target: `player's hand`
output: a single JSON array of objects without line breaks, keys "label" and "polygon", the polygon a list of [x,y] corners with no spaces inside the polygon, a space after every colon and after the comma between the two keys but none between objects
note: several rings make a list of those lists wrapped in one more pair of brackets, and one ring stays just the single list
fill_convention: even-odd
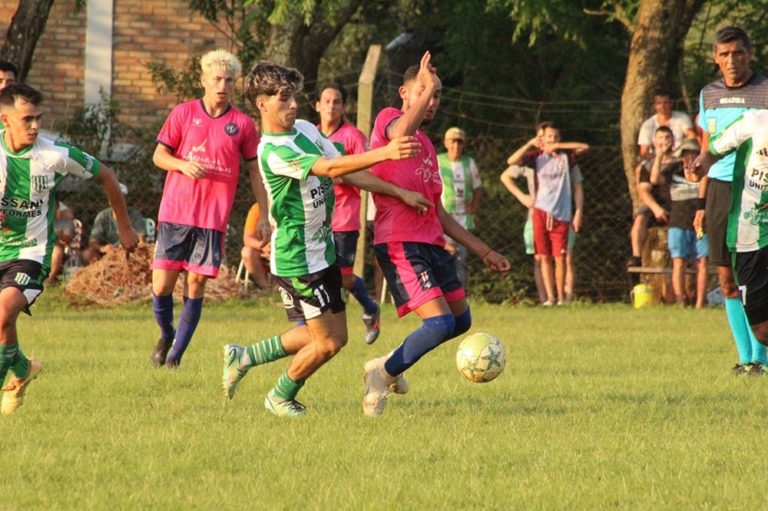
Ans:
[{"label": "player's hand", "polygon": [[666,223],[668,222],[668,216],[667,212],[663,209],[661,208],[657,208],[659,209],[653,211],[655,217],[659,222]]},{"label": "player's hand", "polygon": [[180,165],[179,164],[178,170],[188,177],[192,179],[197,180],[205,177],[205,168],[197,162],[193,161],[186,161]]},{"label": "player's hand", "polygon": [[269,243],[271,238],[271,234],[272,230],[270,225],[268,219],[264,219],[260,218],[257,224],[257,229],[255,235],[256,239],[263,243]]},{"label": "player's hand", "polygon": [[121,245],[125,249],[127,254],[133,251],[137,246],[139,242],[139,235],[132,227],[124,230],[122,229],[119,230],[119,236]]},{"label": "player's hand", "polygon": [[437,81],[436,68],[431,63],[431,53],[428,51],[424,53],[420,62],[420,68],[417,77],[420,84],[426,89],[437,85]]},{"label": "player's hand", "polygon": [[581,231],[583,224],[583,215],[581,211],[579,210],[580,211],[576,211],[573,217],[572,222],[572,227],[575,233],[579,233]]},{"label": "player's hand", "polygon": [[684,169],[684,175],[687,180],[695,183],[700,181],[707,173],[713,162],[713,161],[709,153],[704,153],[699,155],[689,164],[684,164],[683,171]]},{"label": "player's hand", "polygon": [[510,264],[508,260],[502,255],[491,249],[482,259],[483,263],[496,273],[505,274],[510,270]]},{"label": "player's hand", "polygon": [[448,242],[444,247],[445,249],[451,256],[455,256],[457,249],[456,245],[452,243]]},{"label": "player's hand", "polygon": [[703,238],[705,232],[704,228],[705,224],[705,209],[700,209],[696,211],[693,221],[693,225],[694,229],[697,234],[697,239]]},{"label": "player's hand", "polygon": [[421,150],[421,146],[416,137],[410,136],[404,136],[392,140],[386,145],[387,153],[387,159],[392,160],[398,160],[412,158],[418,155]]},{"label": "player's hand", "polygon": [[410,207],[414,208],[422,215],[426,214],[429,208],[435,207],[433,203],[424,197],[421,193],[404,189],[401,189],[399,199]]}]

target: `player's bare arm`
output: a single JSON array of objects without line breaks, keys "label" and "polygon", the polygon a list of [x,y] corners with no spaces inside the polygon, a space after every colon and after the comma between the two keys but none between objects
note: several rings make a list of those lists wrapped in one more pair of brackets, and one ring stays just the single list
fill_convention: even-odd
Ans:
[{"label": "player's bare arm", "polygon": [[404,189],[380,179],[367,170],[364,170],[348,174],[339,179],[345,184],[351,185],[372,192],[396,197],[404,203],[424,214],[430,207],[434,207],[433,203],[424,197],[421,193]]},{"label": "player's bare arm", "polygon": [[195,180],[205,177],[205,168],[195,161],[188,161],[175,157],[170,149],[162,144],[158,144],[153,155],[153,163],[158,167],[169,172],[178,171]]},{"label": "player's bare arm", "polygon": [[545,144],[544,149],[545,152],[550,153],[560,150],[572,151],[575,155],[579,155],[584,153],[591,149],[589,145],[585,143],[575,142],[557,142]]},{"label": "player's bare arm", "polygon": [[574,232],[579,233],[583,226],[584,197],[584,193],[582,183],[579,182],[574,184],[573,189],[574,213],[572,221],[572,225]]},{"label": "player's bare arm", "polygon": [[503,274],[507,273],[510,268],[510,264],[506,258],[494,250],[488,245],[477,237],[462,227],[451,215],[446,212],[441,203],[438,203],[436,207],[438,208],[438,215],[440,222],[445,234],[457,242],[463,245],[474,254],[481,258],[484,264],[489,267],[492,271]]},{"label": "player's bare arm", "polygon": [[510,166],[500,175],[500,180],[510,193],[522,204],[527,208],[532,208],[534,203],[534,197],[530,194],[524,193],[517,185],[514,178],[512,176],[512,166]]},{"label": "player's bare arm", "polygon": [[[400,87],[400,96],[404,99],[403,110],[404,114],[391,123],[386,129],[387,138],[391,140],[398,137],[409,135],[413,135],[422,124],[433,99],[439,99],[441,91],[441,85],[436,73],[436,69],[431,63],[431,54],[427,51],[422,57],[418,74],[416,80]],[[415,93],[417,97],[411,102],[402,96],[407,96],[411,88],[416,88]]]},{"label": "player's bare arm", "polygon": [[121,244],[127,251],[132,251],[137,245],[139,241],[139,237],[137,233],[133,228],[127,209],[124,196],[120,190],[117,178],[113,171],[109,167],[102,165],[97,177],[105,192],[113,209],[118,227],[118,231]]},{"label": "player's bare arm", "polygon": [[266,190],[264,186],[258,164],[258,160],[254,159],[246,163],[253,192],[260,209],[260,216],[255,235],[257,239],[264,242],[269,241],[271,234],[271,227],[269,223],[268,208],[268,199]]},{"label": "player's bare arm", "polygon": [[537,149],[539,145],[539,137],[534,137],[519,148],[507,158],[507,165],[522,165],[524,155],[528,152]]},{"label": "player's bare arm", "polygon": [[421,149],[421,145],[415,137],[405,136],[392,140],[385,146],[362,153],[347,155],[332,159],[321,158],[316,161],[311,170],[314,175],[336,178],[354,172],[366,169],[377,163],[387,160],[401,160],[415,157]]}]

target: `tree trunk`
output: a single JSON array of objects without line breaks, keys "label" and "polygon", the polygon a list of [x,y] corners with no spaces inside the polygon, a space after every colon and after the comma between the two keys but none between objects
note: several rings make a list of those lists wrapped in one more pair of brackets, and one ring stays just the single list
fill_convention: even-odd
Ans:
[{"label": "tree trunk", "polygon": [[335,8],[332,18],[327,18],[318,13],[314,14],[311,22],[307,25],[304,21],[303,15],[297,11],[292,14],[284,22],[270,26],[264,53],[271,60],[277,63],[297,68],[301,71],[305,79],[305,89],[312,92],[317,86],[318,71],[321,58],[328,47],[333,41],[344,26],[360,7],[362,0],[346,0]]},{"label": "tree trunk", "polygon": [[0,59],[14,63],[20,70],[16,80],[24,82],[30,69],[35,48],[38,41],[43,32],[54,0],[19,0],[19,4],[8,28],[5,41],[0,53]]},{"label": "tree trunk", "polygon": [[631,40],[627,70],[621,102],[621,139],[624,169],[631,197],[636,205],[638,199],[635,188],[635,170],[638,154],[637,141],[640,125],[651,113],[651,96],[654,89],[668,86],[668,81],[675,76],[682,53],[682,45],[693,19],[705,0],[641,0]]}]

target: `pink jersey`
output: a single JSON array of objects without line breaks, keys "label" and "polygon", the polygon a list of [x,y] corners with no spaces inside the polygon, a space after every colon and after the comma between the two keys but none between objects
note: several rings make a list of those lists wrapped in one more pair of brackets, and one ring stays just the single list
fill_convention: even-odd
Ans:
[{"label": "pink jersey", "polygon": [[258,135],[252,119],[232,106],[223,114],[214,118],[207,113],[200,98],[180,104],[173,108],[157,137],[157,142],[169,148],[175,157],[189,161],[193,160],[203,165],[207,173],[203,179],[194,180],[177,171],[168,171],[158,216],[159,221],[193,226],[225,232],[231,211],[237,187],[241,155],[247,161],[257,158]]},{"label": "pink jersey", "polygon": [[[333,215],[332,230],[337,232],[360,231],[360,209],[361,201],[359,188],[344,184],[334,184],[334,191],[336,198]],[[367,141],[365,136],[359,129],[348,123],[342,121],[341,126],[328,137],[337,147],[343,155],[359,154],[367,151]]]},{"label": "pink jersey", "polygon": [[[374,243],[401,242],[418,242],[442,246],[446,245],[443,230],[438,217],[436,208],[430,208],[426,215],[421,215],[415,210],[394,197],[373,193],[374,201],[377,209],[374,226]],[[420,128],[414,134],[422,146],[420,154],[414,158],[403,160],[382,162],[373,166],[372,173],[381,179],[405,189],[419,192],[436,205],[441,202],[442,184],[434,146],[426,135]],[[389,107],[382,110],[377,116],[371,138],[371,148],[375,149],[386,145],[389,141],[386,135],[386,128],[404,113],[398,109]]]}]

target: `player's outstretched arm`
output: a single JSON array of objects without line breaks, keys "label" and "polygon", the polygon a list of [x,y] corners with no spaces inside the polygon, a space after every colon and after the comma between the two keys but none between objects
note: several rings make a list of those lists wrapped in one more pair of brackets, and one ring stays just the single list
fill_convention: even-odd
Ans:
[{"label": "player's outstretched arm", "polygon": [[158,144],[153,155],[153,163],[158,167],[169,172],[173,171],[177,171],[181,172],[192,179],[199,179],[205,176],[205,169],[199,163],[176,158],[168,147],[162,144]]},{"label": "player's outstretched arm", "polygon": [[533,150],[537,148],[539,141],[538,137],[534,137],[519,148],[507,158],[507,165],[522,165],[524,155],[528,152]]},{"label": "player's outstretched arm", "polygon": [[510,263],[505,257],[494,250],[484,242],[462,227],[451,215],[446,212],[441,203],[438,203],[436,207],[438,208],[438,217],[446,235],[464,246],[473,253],[482,259],[483,263],[493,271],[498,273],[505,274],[510,270]]},{"label": "player's outstretched arm", "polygon": [[590,147],[587,143],[573,142],[557,142],[546,148],[547,151],[560,150],[573,151],[574,154],[578,155],[588,151]]},{"label": "player's outstretched arm", "polygon": [[316,175],[336,178],[350,173],[369,168],[373,165],[386,160],[399,160],[415,157],[422,147],[415,137],[407,136],[392,140],[385,146],[362,153],[348,155],[336,158],[319,158],[312,167],[311,172]]},{"label": "player's outstretched arm", "polygon": [[137,245],[139,241],[139,237],[132,225],[125,201],[124,196],[120,190],[117,178],[113,171],[108,167],[102,164],[97,177],[107,196],[114,213],[117,224],[120,241],[126,251],[132,251]]},{"label": "player's outstretched arm", "polygon": [[416,80],[420,88],[420,93],[417,99],[403,115],[399,117],[386,128],[386,135],[391,140],[401,136],[413,135],[421,125],[431,100],[439,90],[439,81],[436,73],[436,69],[431,63],[431,55],[428,50],[422,57],[420,64],[420,68]]},{"label": "player's outstretched arm", "polygon": [[421,193],[404,189],[378,178],[366,170],[360,171],[348,174],[339,179],[344,183],[373,192],[392,196],[397,198],[409,206],[424,214],[430,207],[434,207],[433,203],[424,197]]}]

